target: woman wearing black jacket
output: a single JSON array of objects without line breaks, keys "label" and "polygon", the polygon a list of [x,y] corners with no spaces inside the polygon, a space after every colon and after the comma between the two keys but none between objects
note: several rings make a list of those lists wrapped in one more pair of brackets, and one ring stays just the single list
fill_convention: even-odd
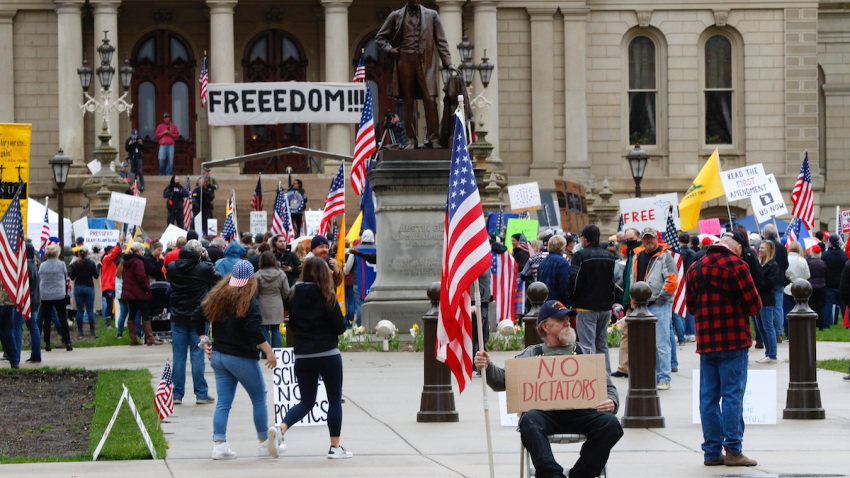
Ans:
[{"label": "woman wearing black jacket", "polygon": [[97,338],[95,331],[94,299],[95,295],[94,280],[100,278],[100,273],[98,268],[92,260],[88,258],[89,251],[87,246],[83,246],[77,252],[77,258],[70,264],[70,279],[76,282],[73,291],[77,309],[76,320],[78,328],[78,332],[80,336],[84,336],[83,327],[83,322],[84,314],[88,315],[88,320],[91,336]]},{"label": "woman wearing black jacket", "polygon": [[[762,300],[763,307],[757,319],[762,329],[762,335],[765,357],[757,361],[764,363],[777,363],[777,354],[776,325],[774,320],[776,303],[773,288],[784,283],[784,276],[775,258],[775,248],[773,242],[769,240],[765,240],[759,245],[758,254],[759,261],[762,267],[763,280],[756,286]],[[782,303],[777,306],[782,307]]]},{"label": "woman wearing black jacket", "polygon": [[305,261],[302,269],[301,282],[295,284],[290,301],[289,329],[295,338],[294,350],[295,362],[295,372],[301,392],[301,401],[288,411],[279,430],[275,426],[269,430],[269,445],[270,449],[282,441],[283,436],[290,427],[301,420],[312,408],[316,398],[319,375],[324,381],[328,397],[328,424],[331,445],[328,454],[328,459],[350,458],[354,455],[340,446],[340,435],[342,419],[341,393],[343,377],[342,361],[338,345],[338,335],[346,331],[346,325],[335,292],[330,270],[324,260],[318,257],[311,257]]}]

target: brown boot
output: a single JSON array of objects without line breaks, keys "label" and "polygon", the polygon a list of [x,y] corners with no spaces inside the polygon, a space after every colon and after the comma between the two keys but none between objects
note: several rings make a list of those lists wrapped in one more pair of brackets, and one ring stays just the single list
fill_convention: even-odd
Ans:
[{"label": "brown boot", "polygon": [[142,323],[142,327],[145,334],[145,341],[146,345],[162,345],[163,342],[157,339],[153,334],[151,325],[150,321],[145,321]]},{"label": "brown boot", "polygon": [[127,328],[130,338],[130,344],[128,344],[132,346],[143,345],[137,340],[135,324],[135,320],[129,320],[127,323]]},{"label": "brown boot", "polygon": [[725,466],[757,466],[757,461],[747,457],[741,453],[736,455],[728,452],[725,458]]}]

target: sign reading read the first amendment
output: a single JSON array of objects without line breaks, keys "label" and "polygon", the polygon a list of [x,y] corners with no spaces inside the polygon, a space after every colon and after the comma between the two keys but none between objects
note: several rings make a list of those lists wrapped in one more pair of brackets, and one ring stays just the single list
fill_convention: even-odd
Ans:
[{"label": "sign reading read the first amendment", "polygon": [[110,202],[107,219],[131,225],[141,225],[143,219],[146,202],[144,197],[130,195],[112,192]]},{"label": "sign reading read the first amendment", "polygon": [[585,409],[595,409],[597,405],[608,399],[605,356],[601,354],[581,354],[575,355],[530,357],[507,360],[505,364],[507,403],[507,413],[522,413],[533,409],[548,410]]},{"label": "sign reading read the first amendment", "polygon": [[[295,374],[294,348],[274,348],[274,352],[277,360],[277,364],[274,370],[274,408],[275,424],[280,426],[288,410],[301,401],[301,393]],[[327,424],[329,403],[325,386],[320,376],[315,403],[311,410],[297,425],[313,426]]]}]

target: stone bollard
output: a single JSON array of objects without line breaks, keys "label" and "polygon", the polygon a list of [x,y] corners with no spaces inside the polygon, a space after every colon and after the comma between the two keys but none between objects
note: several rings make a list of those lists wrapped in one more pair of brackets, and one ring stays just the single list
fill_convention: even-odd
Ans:
[{"label": "stone bollard", "polygon": [[417,414],[417,422],[459,422],[459,416],[455,406],[454,395],[452,389],[450,368],[436,359],[436,336],[441,284],[440,282],[433,282],[426,291],[431,303],[431,307],[423,317],[424,351],[424,383],[421,395],[420,410]]},{"label": "stone bollard", "polygon": [[548,287],[542,282],[537,281],[530,284],[527,291],[531,306],[528,312],[523,316],[524,336],[524,343],[525,347],[541,343],[542,341],[537,331],[537,321],[539,310],[545,302],[548,296]]},{"label": "stone bollard", "polygon": [[825,411],[822,406],[816,371],[816,342],[815,327],[817,315],[808,305],[808,300],[812,293],[812,288],[809,282],[803,279],[798,279],[792,284],[791,293],[796,303],[793,309],[787,315],[789,322],[789,335],[793,338],[789,346],[790,378],[786,401],[786,407],[783,411],[783,419],[825,419]]},{"label": "stone bollard", "polygon": [[647,303],[651,295],[651,290],[646,282],[637,282],[630,287],[630,294],[635,304],[634,310],[626,319],[629,332],[629,388],[625,402],[624,415],[621,421],[623,428],[665,428],[665,420],[660,411],[660,402],[656,387],[656,339],[655,330],[657,318],[650,313],[647,307]]}]

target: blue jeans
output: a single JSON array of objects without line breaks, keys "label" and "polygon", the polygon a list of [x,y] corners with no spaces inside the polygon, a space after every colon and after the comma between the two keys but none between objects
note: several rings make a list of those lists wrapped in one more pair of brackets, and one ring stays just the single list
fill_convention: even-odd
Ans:
[{"label": "blue jeans", "polygon": [[783,287],[779,286],[775,286],[773,290],[775,299],[774,314],[774,331],[776,336],[781,336],[782,334],[784,319],[784,296]]},{"label": "blue jeans", "polygon": [[114,318],[114,306],[115,290],[102,290],[102,315],[104,322],[107,327],[111,327],[112,325],[110,319]]},{"label": "blue jeans", "polygon": [[262,331],[263,335],[272,348],[281,348],[281,343],[280,324],[274,324],[270,325],[262,325]]},{"label": "blue jeans", "polygon": [[210,362],[215,374],[218,398],[213,420],[213,441],[226,441],[227,422],[235,393],[237,384],[241,383],[251,399],[253,406],[253,419],[258,439],[265,441],[268,437],[268,415],[266,405],[266,390],[260,365],[257,359],[252,359],[226,354],[213,350]]},{"label": "blue jeans", "polygon": [[610,310],[590,310],[588,311],[579,311],[576,320],[576,332],[579,342],[590,348],[593,353],[605,355],[606,363],[606,368],[610,374],[610,365],[609,352],[607,344],[607,330],[611,315]]},{"label": "blue jeans", "polygon": [[777,358],[777,346],[776,335],[774,327],[773,319],[775,312],[775,306],[764,306],[761,312],[757,317],[757,323],[760,323],[762,331],[762,337],[765,350],[765,356],[775,359]]},{"label": "blue jeans", "polygon": [[[745,427],[743,417],[743,401],[747,378],[748,348],[734,350],[703,353],[700,357],[700,411],[704,441],[702,445],[705,460],[715,460],[720,458],[725,446],[730,454],[740,454],[742,450],[742,441]],[[723,406],[721,410],[720,402],[721,398]]]},{"label": "blue jeans", "polygon": [[[84,322],[95,323],[94,313],[94,286],[82,285],[78,284],[74,286],[74,296],[77,306],[77,322],[80,323]],[[87,312],[88,319],[85,318]]]},{"label": "blue jeans", "polygon": [[39,308],[32,308],[30,320],[25,322],[26,325],[31,337],[31,354],[30,358],[34,360],[41,360],[41,333],[38,324]]},{"label": "blue jeans", "polygon": [[[159,175],[171,175],[173,165],[174,151],[175,146],[173,145],[160,145],[158,153],[159,169]],[[167,165],[164,163],[167,156]]]},{"label": "blue jeans", "polygon": [[361,325],[361,312],[363,299],[361,297],[360,289],[358,284],[354,284],[355,306],[355,311],[356,315],[357,325]]},{"label": "blue jeans", "polygon": [[695,318],[689,311],[685,320],[685,329],[684,331],[685,335],[696,335],[695,322]]},{"label": "blue jeans", "polygon": [[17,312],[14,306],[0,306],[0,342],[2,342],[4,351],[11,365],[16,366],[19,364],[21,351],[14,333],[15,325],[18,322],[16,316],[21,316]]},{"label": "blue jeans", "polygon": [[670,382],[671,364],[671,343],[672,303],[668,303],[663,305],[649,305],[649,311],[659,320],[655,325],[656,344],[656,383],[665,382]]},{"label": "blue jeans", "polygon": [[[844,311],[844,305],[840,295],[840,290],[838,289],[826,288],[826,301],[824,309],[824,322],[826,326],[837,325],[839,322],[839,314]],[[838,307],[838,313],[836,313],[835,307]]]},{"label": "blue jeans", "polygon": [[[671,326],[670,339],[671,351],[671,355],[670,353],[671,358],[670,362],[671,366],[671,373],[673,368],[679,369],[678,368],[677,349],[677,345],[675,333],[675,327]],[[677,314],[673,314],[674,318]]]},{"label": "blue jeans", "polygon": [[205,360],[203,351],[198,345],[200,340],[198,334],[190,323],[171,321],[172,347],[174,364],[173,371],[174,399],[182,399],[185,393],[186,363],[187,347],[191,362],[194,393],[198,399],[208,398],[208,386],[204,376]]},{"label": "blue jeans", "polygon": [[[129,306],[127,302],[123,300],[119,300],[119,312],[117,328],[117,335],[122,337],[125,322],[129,313]],[[141,313],[137,311],[136,318],[136,335],[141,337]]]},{"label": "blue jeans", "polygon": [[672,316],[672,323],[676,339],[677,339],[679,343],[685,343],[685,318],[679,314],[673,313]]}]

